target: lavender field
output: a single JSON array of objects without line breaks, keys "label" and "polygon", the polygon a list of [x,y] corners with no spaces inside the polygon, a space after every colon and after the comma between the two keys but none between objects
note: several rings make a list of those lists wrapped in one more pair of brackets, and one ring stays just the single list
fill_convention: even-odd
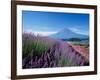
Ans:
[{"label": "lavender field", "polygon": [[78,45],[71,44],[70,42],[65,41],[58,39],[57,39],[46,37],[41,36],[37,35],[37,36],[32,33],[23,33],[22,36],[22,67],[23,69],[32,68],[44,68],[59,67],[80,66],[85,66],[89,65],[89,49],[87,48],[83,48],[82,46]]}]

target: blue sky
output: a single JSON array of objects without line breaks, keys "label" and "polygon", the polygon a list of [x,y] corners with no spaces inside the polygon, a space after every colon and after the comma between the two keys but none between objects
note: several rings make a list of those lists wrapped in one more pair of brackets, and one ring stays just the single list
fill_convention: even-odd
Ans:
[{"label": "blue sky", "polygon": [[67,28],[68,29],[72,30],[72,31],[77,33],[82,34],[88,35],[89,33],[89,14],[80,14],[76,13],[78,14],[73,13],[69,13],[53,12],[44,12],[28,11],[22,11],[22,15],[23,27],[23,31],[27,32],[31,32],[38,33],[45,35],[45,34],[49,35],[57,32]]}]

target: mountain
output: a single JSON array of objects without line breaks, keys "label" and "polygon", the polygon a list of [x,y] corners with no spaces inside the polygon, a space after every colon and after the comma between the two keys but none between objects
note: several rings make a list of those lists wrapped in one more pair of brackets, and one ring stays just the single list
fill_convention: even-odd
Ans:
[{"label": "mountain", "polygon": [[63,30],[62,30],[57,33],[51,35],[48,37],[59,39],[64,39],[77,38],[82,39],[89,38],[89,36],[81,34],[76,33],[72,31],[69,29],[65,29]]}]

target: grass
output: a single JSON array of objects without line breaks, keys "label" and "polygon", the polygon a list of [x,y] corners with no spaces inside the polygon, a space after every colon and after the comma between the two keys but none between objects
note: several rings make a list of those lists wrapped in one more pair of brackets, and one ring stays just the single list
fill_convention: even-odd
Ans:
[{"label": "grass", "polygon": [[79,41],[70,41],[73,45],[77,45],[82,46],[86,48],[88,48],[89,47],[89,43],[82,43]]},{"label": "grass", "polygon": [[[30,54],[33,53],[35,57],[36,56],[40,56],[45,53],[48,49],[54,45],[56,43],[53,43],[53,42],[49,40],[44,38],[44,39],[39,36],[38,36],[34,38],[30,38],[35,36],[31,36],[31,34],[29,34],[29,37],[23,40],[23,45],[22,49],[23,47],[22,52],[24,57],[25,57]],[[32,51],[33,51],[33,52],[32,53]]]},{"label": "grass", "polygon": [[68,66],[78,66],[78,65],[74,63],[71,59],[65,58],[61,58],[59,61],[59,63],[61,67]]}]

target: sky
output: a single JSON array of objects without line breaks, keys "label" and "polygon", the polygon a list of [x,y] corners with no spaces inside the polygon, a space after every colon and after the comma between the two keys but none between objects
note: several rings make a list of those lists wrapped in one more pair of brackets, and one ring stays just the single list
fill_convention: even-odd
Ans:
[{"label": "sky", "polygon": [[64,13],[60,12],[47,12],[31,11],[22,11],[22,20],[23,28],[23,32],[33,32],[35,34],[40,34],[44,36],[47,36],[58,32],[64,29],[69,29],[74,32],[77,33],[87,35],[89,35],[89,14],[84,14],[80,13],[82,14],[76,13],[66,13],[62,12]]}]

